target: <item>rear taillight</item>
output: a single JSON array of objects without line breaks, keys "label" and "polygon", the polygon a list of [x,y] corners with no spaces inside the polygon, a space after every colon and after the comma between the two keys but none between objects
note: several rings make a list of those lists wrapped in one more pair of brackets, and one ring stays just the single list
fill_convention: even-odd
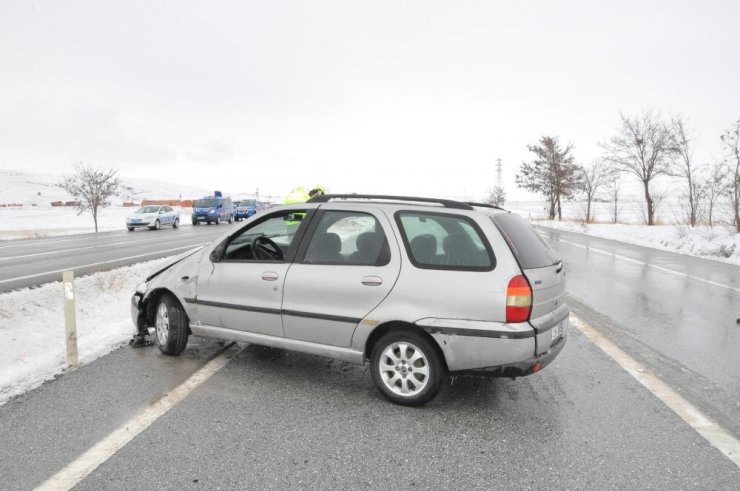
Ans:
[{"label": "rear taillight", "polygon": [[515,323],[526,322],[529,318],[531,312],[532,302],[532,290],[530,285],[525,276],[520,275],[512,278],[509,283],[507,288],[506,307],[506,323]]}]

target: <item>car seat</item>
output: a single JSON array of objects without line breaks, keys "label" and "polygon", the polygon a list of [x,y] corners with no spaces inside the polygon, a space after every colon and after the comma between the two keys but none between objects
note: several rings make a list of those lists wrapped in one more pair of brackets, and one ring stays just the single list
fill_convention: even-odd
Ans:
[{"label": "car seat", "polygon": [[331,263],[344,262],[344,257],[341,253],[341,240],[338,234],[334,233],[325,233],[313,238],[310,244],[305,257],[305,262],[316,263]]}]

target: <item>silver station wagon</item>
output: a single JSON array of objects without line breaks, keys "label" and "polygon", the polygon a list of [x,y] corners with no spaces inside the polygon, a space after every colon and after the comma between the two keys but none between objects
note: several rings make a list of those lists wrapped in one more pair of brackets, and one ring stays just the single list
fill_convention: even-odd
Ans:
[{"label": "silver station wagon", "polygon": [[210,245],[185,254],[141,283],[132,299],[132,316],[138,330],[137,341],[144,341],[151,328],[155,343],[165,355],[178,355],[185,349],[189,335],[231,340],[303,352],[359,364],[370,363],[372,379],[384,397],[396,403],[413,406],[424,404],[435,396],[450,374],[479,374],[510,377],[530,375],[545,367],[563,349],[567,336],[569,309],[564,302],[565,272],[561,261],[524,218],[496,207],[448,200],[378,195],[324,195],[303,204],[276,207],[252,217],[236,231],[230,232]]}]

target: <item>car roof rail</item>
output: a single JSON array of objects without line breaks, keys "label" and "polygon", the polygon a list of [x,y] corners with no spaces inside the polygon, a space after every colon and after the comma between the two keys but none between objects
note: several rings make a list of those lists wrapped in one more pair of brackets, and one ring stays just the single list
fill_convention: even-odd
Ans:
[{"label": "car roof rail", "polygon": [[495,209],[505,211],[509,211],[499,206],[486,203],[471,202],[467,201],[464,203],[474,207],[479,207]]},{"label": "car roof rail", "polygon": [[447,208],[469,210],[474,209],[470,204],[458,201],[445,199],[388,195],[360,194],[328,194],[315,196],[307,201],[309,203],[325,203],[334,200],[373,200],[396,201],[439,204]]}]

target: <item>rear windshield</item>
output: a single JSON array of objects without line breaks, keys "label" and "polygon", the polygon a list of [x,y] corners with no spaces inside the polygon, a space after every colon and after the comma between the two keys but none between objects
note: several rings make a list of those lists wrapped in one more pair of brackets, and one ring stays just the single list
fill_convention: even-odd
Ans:
[{"label": "rear windshield", "polygon": [[522,269],[532,269],[550,266],[557,263],[559,259],[551,248],[525,219],[515,214],[508,213],[504,214],[497,214],[491,218],[500,231],[516,257]]}]

